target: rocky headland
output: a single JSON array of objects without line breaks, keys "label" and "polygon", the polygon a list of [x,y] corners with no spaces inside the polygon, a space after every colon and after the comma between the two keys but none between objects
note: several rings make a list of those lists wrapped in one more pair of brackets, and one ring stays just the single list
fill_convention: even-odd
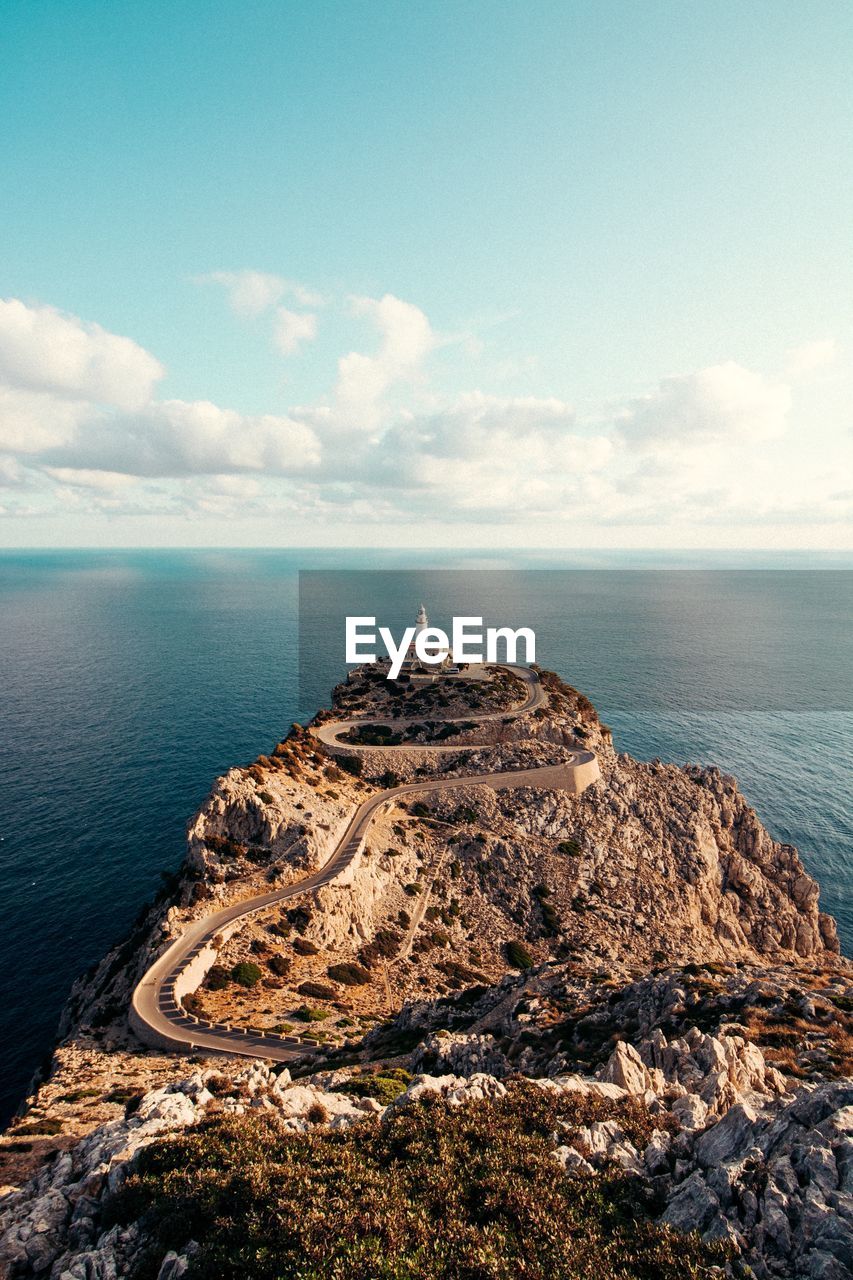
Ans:
[{"label": "rocky headland", "polygon": [[[74,986],[51,1064],[0,1144],[2,1263],[8,1276],[65,1280],[197,1276],[659,1276],[853,1277],[853,973],[796,850],[773,840],[730,776],[715,768],[639,762],[619,752],[589,701],[550,672],[541,672],[544,701],[524,712],[524,682],[502,668],[485,680],[386,681],[380,671],[359,669],[334,691],[332,706],[253,763],[220,777],[189,828],[186,859],[158,900],[144,908],[129,936]],[[379,809],[359,855],[337,880],[256,913],[223,938],[181,1004],[194,1019],[294,1041],[291,1061],[174,1051],[141,1042],[128,1020],[131,996],[154,961],[193,924],[220,909],[297,882],[329,859],[357,806],[377,792],[415,781],[431,786]],[[579,793],[536,786],[496,791],[483,782],[445,787],[450,779],[555,765],[579,748],[595,754],[600,776]],[[473,1196],[452,1152],[481,1152],[480,1192]],[[435,1243],[429,1215],[448,1219],[447,1250]],[[322,726],[346,719],[354,728],[321,742]],[[346,1167],[352,1196],[328,1199]],[[532,1204],[519,1187],[540,1188]]]}]

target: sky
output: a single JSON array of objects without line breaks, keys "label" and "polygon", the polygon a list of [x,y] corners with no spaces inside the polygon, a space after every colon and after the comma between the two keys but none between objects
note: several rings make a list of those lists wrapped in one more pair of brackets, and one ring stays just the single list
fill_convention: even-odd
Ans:
[{"label": "sky", "polygon": [[0,546],[371,546],[853,549],[853,258],[852,7],[847,1],[687,0],[358,0],[181,0],[3,0],[0,20]]}]

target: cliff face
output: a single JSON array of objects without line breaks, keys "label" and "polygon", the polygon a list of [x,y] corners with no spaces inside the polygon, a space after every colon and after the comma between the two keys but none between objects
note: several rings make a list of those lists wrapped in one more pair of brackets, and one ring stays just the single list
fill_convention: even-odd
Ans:
[{"label": "cliff face", "polygon": [[[556,682],[548,710],[473,729],[457,749],[440,753],[414,745],[362,752],[360,779],[323,754],[304,730],[248,771],[232,770],[216,787],[190,829],[189,867],[199,878],[191,892],[194,912],[298,878],[327,859],[358,802],[380,785],[435,779],[437,788],[399,801],[375,819],[362,854],[345,878],[311,893],[286,910],[273,909],[251,921],[222,947],[215,973],[193,996],[193,1012],[265,1029],[291,1028],[314,1009],[321,1042],[340,1046],[408,1000],[439,996],[473,983],[496,982],[508,970],[513,945],[536,964],[548,960],[607,961],[614,974],[628,975],[636,965],[791,958],[831,961],[839,952],[833,921],[818,911],[818,889],[793,849],[773,841],[731,779],[717,770],[642,763],[617,753],[590,705]],[[602,777],[579,796],[534,787],[503,791],[481,784],[441,789],[446,779],[556,763],[579,739],[597,754]],[[257,991],[240,990],[222,978],[241,963],[257,965],[262,975]],[[346,965],[361,968],[361,981],[341,982],[336,975]]]},{"label": "cliff face", "polygon": [[[512,1072],[553,1080],[569,1075],[642,1097],[689,1138],[669,1155],[600,1150],[636,1176],[668,1177],[667,1222],[683,1227],[695,1191],[708,1222],[704,1230],[759,1258],[761,1214],[743,1217],[741,1193],[696,1188],[708,1164],[691,1145],[742,1101],[764,1113],[793,1105],[796,1094],[849,1076],[853,984],[830,918],[819,911],[817,886],[793,848],[774,842],[731,778],[718,770],[639,762],[618,752],[587,699],[545,672],[548,706],[509,716],[520,690],[508,676],[495,687],[417,694],[423,722],[403,732],[392,751],[379,748],[385,729],[357,752],[324,748],[310,731],[296,727],[272,754],[220,778],[189,828],[187,860],[166,895],[141,914],[132,935],[74,987],[51,1073],[0,1147],[3,1178],[15,1185],[57,1151],[61,1174],[46,1175],[7,1204],[9,1274],[78,1276],[73,1251],[98,1239],[111,1174],[84,1205],[91,1224],[74,1235],[78,1183],[89,1187],[95,1151],[107,1150],[106,1167],[128,1169],[131,1151],[171,1124],[191,1125],[222,1108],[240,1115],[241,1092],[213,1097],[204,1072],[234,1074],[233,1059],[198,1070],[190,1058],[145,1051],[129,1030],[125,1013],[135,984],[171,940],[215,909],[297,881],[329,858],[359,802],[402,781],[435,781],[435,787],[380,811],[361,854],[342,879],[255,916],[220,946],[214,967],[185,1003],[203,1017],[282,1033],[310,1026],[320,1053],[302,1067],[326,1096],[346,1073],[328,1076],[344,1058],[362,1071],[392,1059],[412,1070],[467,1079],[477,1071],[497,1082]],[[442,789],[447,778],[554,764],[579,745],[596,753],[601,777],[579,795],[533,787],[504,791],[481,784]],[[334,710],[319,717],[395,723],[405,695],[378,682],[356,678],[336,690]],[[597,1139],[584,1139],[559,1161],[567,1172],[596,1171]],[[33,1204],[50,1195],[52,1248],[33,1242]],[[262,1108],[293,1117],[295,1102],[269,1076]],[[105,1275],[136,1247],[133,1234],[102,1266],[78,1275]],[[327,1098],[307,1127],[326,1124],[320,1116],[354,1115]],[[74,1144],[100,1124],[116,1137],[78,1149]],[[164,1108],[180,1080],[197,1080]],[[466,723],[463,716],[486,710],[492,720]],[[442,716],[455,718],[454,731],[442,730]]]},{"label": "cliff face", "polygon": [[[717,770],[642,763],[616,752],[595,719],[584,724],[584,742],[597,753],[602,777],[579,796],[531,788],[500,792],[481,785],[441,791],[441,779],[556,762],[576,726],[570,717],[552,715],[512,726],[513,740],[466,746],[445,756],[394,750],[394,781],[435,776],[437,788],[378,815],[366,848],[346,879],[315,891],[284,912],[275,909],[248,924],[222,948],[221,967],[256,961],[265,971],[262,1014],[247,989],[201,987],[197,1000],[210,1013],[236,1012],[235,1021],[271,1027],[293,1018],[304,982],[329,983],[328,966],[355,962],[379,938],[381,973],[368,961],[374,979],[347,992],[360,1017],[385,1016],[407,998],[444,994],[467,981],[494,981],[507,971],[507,944],[520,941],[532,959],[604,959],[620,974],[639,964],[796,958],[830,961],[839,953],[834,921],[818,910],[819,889],[793,848],[774,842],[731,778]],[[173,895],[143,916],[133,936],[75,988],[61,1031],[66,1039],[87,1027],[104,1041],[129,1046],[123,1019],[131,991],[153,958],[192,921],[222,905],[295,881],[327,860],[357,804],[388,778],[388,753],[367,753],[362,778],[354,777],[316,749],[303,732],[288,741],[288,751],[222,777],[189,827],[187,859]],[[334,1039],[349,1038],[350,1019],[331,1014],[323,1030]]]}]

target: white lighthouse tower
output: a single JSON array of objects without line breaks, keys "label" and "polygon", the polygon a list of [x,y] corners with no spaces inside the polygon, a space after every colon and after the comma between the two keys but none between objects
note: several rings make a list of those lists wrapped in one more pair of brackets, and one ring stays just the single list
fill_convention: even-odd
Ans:
[{"label": "white lighthouse tower", "polygon": [[415,633],[408,647],[402,669],[412,674],[434,677],[440,672],[444,671],[450,666],[451,660],[449,651],[445,651],[439,662],[426,664],[418,657],[416,650],[417,638],[425,631],[429,629],[429,620],[425,605],[421,602],[415,622]]},{"label": "white lighthouse tower", "polygon": [[429,621],[425,606],[422,602],[419,607],[415,623],[415,633],[408,647],[404,664],[404,668],[410,669],[422,666],[416,652],[416,644],[418,636],[429,627]]}]

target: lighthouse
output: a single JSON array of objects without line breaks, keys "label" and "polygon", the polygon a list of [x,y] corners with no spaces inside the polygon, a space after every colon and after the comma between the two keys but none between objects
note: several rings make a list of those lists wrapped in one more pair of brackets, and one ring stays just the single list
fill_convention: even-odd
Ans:
[{"label": "lighthouse", "polygon": [[429,621],[425,606],[422,602],[419,607],[415,623],[415,633],[409,645],[404,664],[404,669],[410,669],[415,665],[420,667],[420,661],[417,656],[416,649],[416,643],[419,635],[429,627]]},{"label": "lighthouse", "polygon": [[451,666],[451,660],[449,649],[443,652],[441,659],[437,662],[427,664],[422,662],[416,651],[416,646],[418,638],[423,632],[429,629],[429,620],[425,605],[421,603],[416,616],[414,634],[406,652],[406,657],[402,666],[402,670],[414,675],[427,675],[433,677],[440,672],[445,671]]}]

